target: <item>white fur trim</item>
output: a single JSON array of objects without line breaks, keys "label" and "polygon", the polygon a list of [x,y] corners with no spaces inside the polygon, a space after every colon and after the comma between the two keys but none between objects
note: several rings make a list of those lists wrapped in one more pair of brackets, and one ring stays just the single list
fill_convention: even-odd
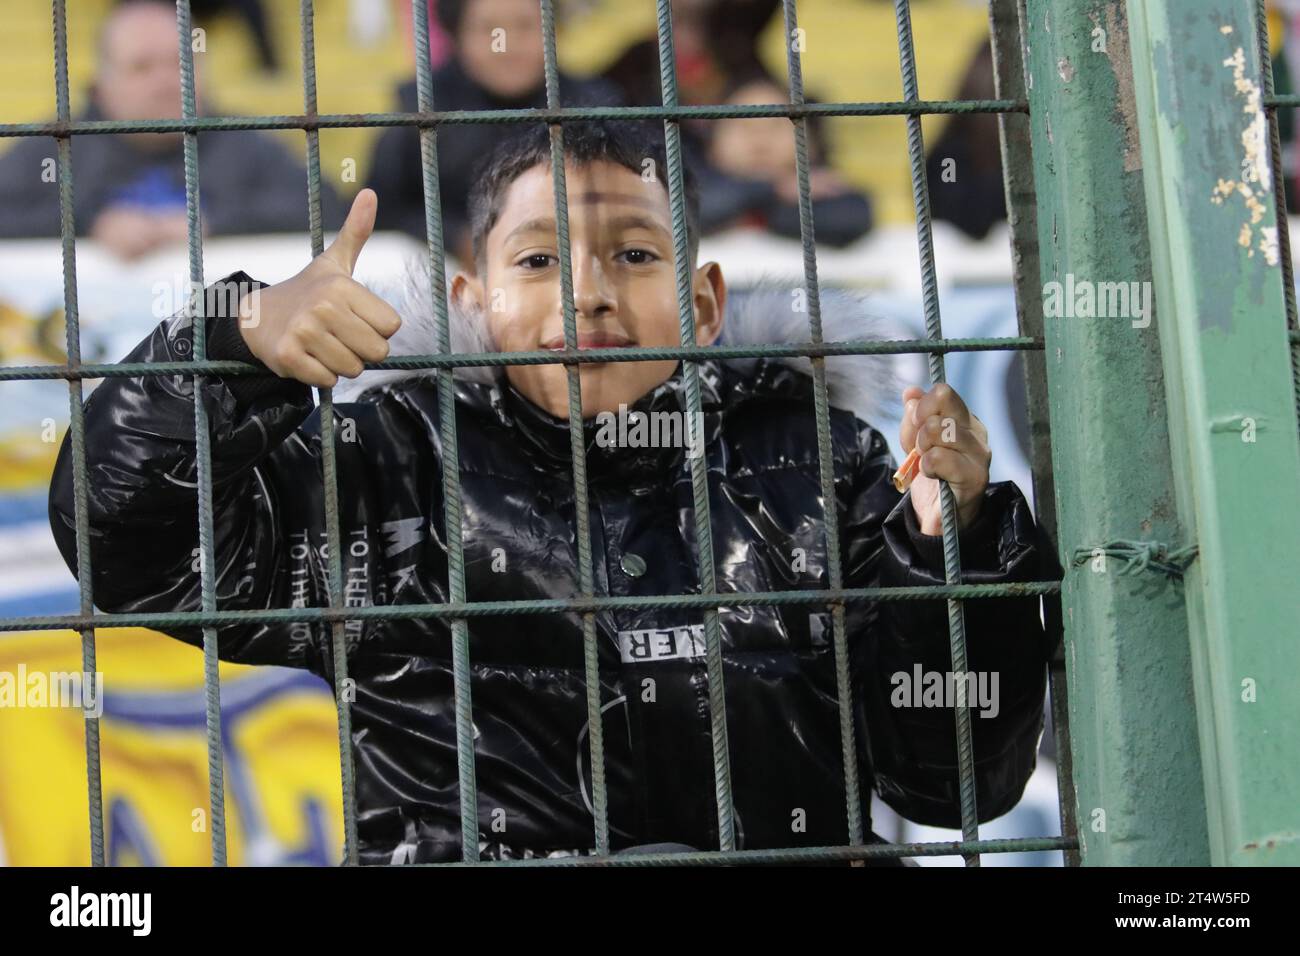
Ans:
[{"label": "white fur trim", "polygon": [[[794,307],[802,296],[802,283],[794,284],[772,278],[764,278],[741,289],[729,289],[724,327],[718,345],[796,344],[809,341],[809,314]],[[898,384],[892,355],[829,356],[825,362],[829,404],[849,410],[865,421],[877,421],[897,405]],[[421,260],[412,260],[397,288],[376,288],[372,290],[391,303],[402,318],[402,327],[390,340],[390,356],[436,353],[436,335],[429,271]],[[883,321],[871,314],[866,294],[837,288],[821,288],[820,297],[823,341],[836,342],[881,339]],[[457,307],[448,294],[447,303],[452,351],[461,354],[495,351],[484,321]],[[432,377],[433,369],[367,371],[355,380],[343,380],[334,391],[339,401],[353,401],[366,390],[415,377]],[[458,379],[491,383],[498,372],[490,367],[465,367],[454,370]],[[777,360],[811,376],[811,362],[807,357],[783,357]],[[730,359],[725,361],[740,368],[753,367],[754,359]]]}]

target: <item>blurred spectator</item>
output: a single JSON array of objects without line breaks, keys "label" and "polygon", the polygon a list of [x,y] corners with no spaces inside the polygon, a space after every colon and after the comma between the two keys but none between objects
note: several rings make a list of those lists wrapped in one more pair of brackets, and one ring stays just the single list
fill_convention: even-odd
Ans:
[{"label": "blurred spectator", "polygon": [[[714,121],[713,135],[708,147],[708,164],[699,170],[701,205],[701,229],[705,233],[738,226],[754,226],[785,237],[799,238],[800,230],[794,124],[786,117],[724,119]],[[807,117],[810,192],[817,242],[835,246],[847,245],[869,232],[872,222],[872,210],[868,197],[852,189],[834,169],[830,168],[819,117]],[[738,80],[722,101],[727,105],[789,104],[788,92],[766,73],[758,71]]]},{"label": "blurred spectator", "polygon": [[[933,219],[949,221],[971,238],[983,239],[995,224],[1007,218],[1001,162],[998,115],[990,113],[953,114],[943,133],[931,148],[927,163],[927,173]],[[977,49],[955,98],[983,100],[996,98],[991,45],[985,40]]]},{"label": "blurred spectator", "polygon": [[[440,26],[456,40],[454,55],[433,74],[434,106],[439,111],[545,108],[543,43],[540,4],[533,0],[438,0],[436,11]],[[476,164],[502,138],[511,134],[513,124],[460,124],[443,128],[437,143],[445,247],[468,267],[472,267],[467,202]],[[421,239],[426,236],[422,162],[417,128],[397,127],[387,130],[378,140],[371,160],[369,185],[379,196],[377,229],[398,229]],[[622,105],[617,89],[602,80],[578,80],[561,72],[559,86],[562,106]],[[402,84],[397,91],[401,111],[412,112],[418,110],[415,81]]]},{"label": "blurred spectator", "polygon": [[[709,105],[721,103],[738,78],[764,71],[757,52],[758,38],[780,6],[780,0],[671,0],[672,33],[678,100],[681,105]],[[662,102],[658,39],[657,32],[627,47],[602,76],[618,87],[626,104],[634,106],[659,106]],[[679,123],[684,160],[703,175],[707,169],[707,145],[714,120],[688,119]],[[704,207],[702,226],[707,230],[708,209]]]},{"label": "blurred spectator", "polygon": [[[673,43],[679,102],[685,105],[718,104],[736,77],[748,75],[762,68],[757,52],[758,38],[779,7],[779,0],[672,0]],[[658,106],[662,102],[657,33],[628,47],[606,71],[604,77],[617,85],[630,106]]]},{"label": "blurred spectator", "polygon": [[[708,41],[703,15],[711,0],[671,0],[672,33],[679,101],[685,105],[716,101],[725,78],[708,54]],[[628,46],[604,72],[603,77],[619,87],[626,102],[634,106],[657,106],[661,104],[661,80],[657,32],[653,32]]]},{"label": "blurred spectator", "polygon": [[[688,121],[681,123],[683,154],[700,176],[701,228],[705,234],[748,224],[785,237],[800,237],[793,124],[786,118]],[[758,38],[779,12],[780,0],[672,0],[673,38],[679,101],[684,105],[789,103],[788,92],[765,70],[758,53]],[[832,245],[846,245],[870,231],[872,215],[868,198],[852,190],[829,165],[820,120],[809,117],[810,181],[817,241]],[[618,85],[629,105],[656,106],[662,103],[657,35],[631,45],[603,75]]]},{"label": "blurred spectator", "polygon": [[[141,256],[164,244],[185,242],[186,222],[182,133],[74,135],[74,217],[78,234],[89,234],[125,259]],[[266,134],[253,131],[213,131],[198,135],[201,214],[204,233],[213,235],[305,230],[308,225],[306,172],[282,145]],[[84,121],[181,118],[181,98],[175,12],[173,4],[156,0],[129,0],[111,12],[100,30],[95,78],[88,109],[77,118]],[[26,138],[0,159],[0,238],[59,236],[59,188],[51,174],[58,145],[50,138]],[[330,189],[322,185],[322,210],[327,229],[342,223],[341,207]]]},{"label": "blurred spectator", "polygon": [[[428,12],[430,61],[432,68],[436,70],[453,56],[454,40],[442,26],[437,12],[438,0],[425,0]],[[390,0],[390,14],[400,29],[406,48],[414,53],[414,26],[411,0]],[[375,0],[353,0],[354,4],[368,6]]]}]

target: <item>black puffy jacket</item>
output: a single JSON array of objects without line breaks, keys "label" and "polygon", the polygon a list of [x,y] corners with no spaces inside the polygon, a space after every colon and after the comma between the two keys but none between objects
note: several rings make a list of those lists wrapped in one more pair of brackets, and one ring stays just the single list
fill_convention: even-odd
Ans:
[{"label": "black puffy jacket", "polygon": [[[480,848],[485,858],[547,854],[593,846],[581,615],[537,614],[469,619]],[[838,845],[848,840],[830,614],[822,605],[721,608],[728,739],[738,848]],[[713,545],[719,592],[825,588],[828,584],[811,377],[791,360],[701,362]],[[612,848],[666,841],[716,849],[718,837],[702,615],[698,610],[621,610],[597,614]],[[194,389],[188,376],[106,379],[85,402],[94,603],[111,613],[199,609]],[[211,421],[219,609],[327,606],[319,417],[308,386],[273,377],[205,381],[201,394]],[[347,623],[361,861],[376,863],[459,859],[461,837],[449,626],[436,620]],[[457,416],[468,600],[566,599],[578,595],[573,484],[566,422],[532,406],[494,370],[459,371]],[[336,408],[345,596],[348,605],[446,602],[448,581],[437,391],[428,374],[366,373],[382,383]],[[869,825],[871,787],[901,815],[926,825],[959,825],[954,713],[945,707],[891,707],[892,675],[951,670],[944,601],[847,603],[847,627],[863,820]],[[605,448],[587,422],[592,548],[597,595],[632,596],[699,593],[689,459],[681,448]],[[972,710],[979,817],[985,821],[1014,807],[1033,768],[1042,727],[1046,650],[1035,598],[966,602],[969,669],[998,674],[997,716]],[[921,535],[911,508],[890,483],[895,464],[881,434],[837,406],[830,420],[845,587],[939,584],[943,582],[941,538]],[[1014,484],[990,484],[979,520],[960,537],[967,583],[1034,580],[1038,570],[1032,515]],[[297,666],[334,679],[328,625],[227,626],[218,632],[223,660]],[[731,299],[726,342],[807,341],[806,316],[791,312],[789,290],[767,289]],[[832,405],[851,406],[889,386],[885,359],[829,361]],[[51,521],[61,552],[76,571],[71,453],[65,438],[51,487]],[[125,361],[173,361],[190,357],[192,328],[179,316],[161,324]],[[862,337],[860,303],[827,292],[822,306],[828,339]],[[393,353],[432,351],[427,308],[416,293]],[[218,314],[209,320],[209,355],[252,360],[232,320]],[[636,410],[678,410],[684,400],[679,373],[638,401]],[[456,351],[477,348],[463,316],[453,316]],[[175,629],[174,637],[201,645],[200,630]]]}]

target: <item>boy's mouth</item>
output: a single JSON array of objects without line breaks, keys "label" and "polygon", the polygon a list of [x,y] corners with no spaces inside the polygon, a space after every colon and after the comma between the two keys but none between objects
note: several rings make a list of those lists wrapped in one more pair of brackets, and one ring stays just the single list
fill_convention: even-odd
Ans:
[{"label": "boy's mouth", "polygon": [[[577,335],[577,346],[578,350],[589,349],[615,348],[631,346],[635,344],[633,340],[625,334],[609,331],[579,331]],[[566,348],[563,333],[546,341],[541,345],[544,350],[560,351]]]}]

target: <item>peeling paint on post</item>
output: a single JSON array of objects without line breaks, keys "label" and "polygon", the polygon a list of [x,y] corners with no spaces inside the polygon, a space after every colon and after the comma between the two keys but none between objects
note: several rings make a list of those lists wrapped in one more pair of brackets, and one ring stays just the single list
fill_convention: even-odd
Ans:
[{"label": "peeling paint on post", "polygon": [[1164,354],[1180,515],[1195,532],[1201,555],[1186,573],[1186,589],[1212,862],[1223,865],[1300,864],[1300,762],[1296,740],[1300,727],[1300,673],[1296,649],[1300,618],[1295,579],[1300,563],[1300,449],[1291,376],[1278,228],[1253,0],[1203,0],[1193,17],[1174,0],[1133,1],[1133,58],[1141,139],[1148,161],[1146,191],[1157,293],[1167,317],[1159,329]]},{"label": "peeling paint on post", "polygon": [[[1157,316],[1096,315],[1096,309],[1071,308],[1063,312],[1045,308],[1044,333],[1061,560],[1066,569],[1062,591],[1076,803],[1082,863],[1096,865],[1200,865],[1210,862],[1195,708],[1190,693],[1192,671],[1182,585],[1153,571],[1120,576],[1120,562],[1103,558],[1076,565],[1073,555],[1119,539],[1187,543],[1176,505]],[[1026,0],[1030,111],[1033,128],[1042,282],[1091,292],[1105,283],[1150,283],[1152,276],[1125,9],[1119,0]],[[1094,40],[1100,26],[1105,43]]]}]

